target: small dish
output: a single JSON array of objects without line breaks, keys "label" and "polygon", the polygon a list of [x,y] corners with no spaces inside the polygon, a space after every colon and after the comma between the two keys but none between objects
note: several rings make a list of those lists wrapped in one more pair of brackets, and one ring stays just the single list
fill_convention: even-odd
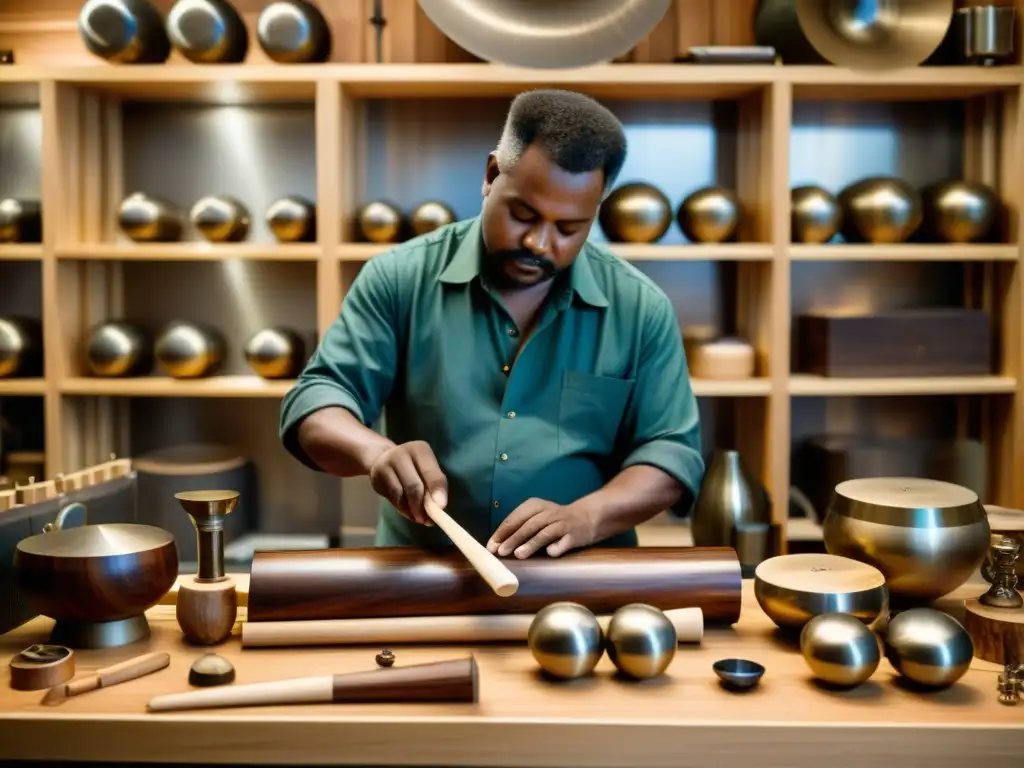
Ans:
[{"label": "small dish", "polygon": [[749,690],[757,686],[765,672],[765,668],[760,664],[749,660],[732,658],[720,660],[713,664],[713,670],[726,688],[735,691],[744,691]]}]

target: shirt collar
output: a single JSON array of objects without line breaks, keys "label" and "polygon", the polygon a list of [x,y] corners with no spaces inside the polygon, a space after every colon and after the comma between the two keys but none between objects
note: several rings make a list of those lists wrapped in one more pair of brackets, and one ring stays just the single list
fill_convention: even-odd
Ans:
[{"label": "shirt collar", "polygon": [[[440,281],[447,284],[467,284],[480,275],[480,260],[483,252],[480,220],[478,216],[466,231],[452,259],[439,276]],[[570,270],[570,288],[585,303],[594,307],[607,307],[609,303],[607,298],[597,282],[592,269],[588,252],[590,248],[589,244],[585,244]]]}]

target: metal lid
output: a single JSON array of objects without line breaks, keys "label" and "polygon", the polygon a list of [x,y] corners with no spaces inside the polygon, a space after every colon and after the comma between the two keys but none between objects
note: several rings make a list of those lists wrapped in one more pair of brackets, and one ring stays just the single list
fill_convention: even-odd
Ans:
[{"label": "metal lid", "polygon": [[174,536],[164,529],[146,525],[119,523],[111,524],[88,525],[31,536],[18,543],[17,549],[26,554],[44,557],[60,557],[73,558],[114,556],[135,554],[159,548],[174,542]]}]

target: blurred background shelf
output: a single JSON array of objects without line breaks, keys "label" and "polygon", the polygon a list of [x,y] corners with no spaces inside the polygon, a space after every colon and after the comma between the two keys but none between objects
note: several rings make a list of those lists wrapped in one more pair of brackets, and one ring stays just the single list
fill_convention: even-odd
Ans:
[{"label": "blurred background shelf", "polygon": [[792,396],[834,396],[919,395],[958,395],[1013,394],[1019,385],[1016,379],[1008,376],[964,376],[870,378],[838,378],[807,375],[794,375],[790,377],[789,391]]},{"label": "blurred background shelf", "polygon": [[247,244],[226,243],[222,244],[204,243],[107,243],[60,246],[56,252],[57,258],[71,260],[152,261],[215,261],[228,259],[278,261],[317,261],[323,249],[314,244]]},{"label": "blurred background shelf", "polygon": [[0,244],[0,261],[40,261],[43,257],[43,250],[40,245],[28,244],[6,244]]},{"label": "blurred background shelf", "polygon": [[0,397],[7,396],[17,396],[44,395],[47,391],[47,383],[45,379],[19,378],[12,378],[8,379],[0,379]]},{"label": "blurred background shelf", "polygon": [[92,378],[81,377],[65,379],[60,383],[61,394],[81,396],[143,397],[198,397],[221,398],[283,397],[294,384],[292,380],[271,381],[256,376],[232,375],[186,380],[158,376],[120,379]]},{"label": "blurred background shelf", "polygon": [[794,244],[789,247],[789,258],[793,261],[920,261],[924,262],[941,261],[968,262],[1002,261],[1013,262],[1019,259],[1019,250],[1015,245],[987,244],[905,244],[881,246],[877,245],[843,244],[808,245]]}]

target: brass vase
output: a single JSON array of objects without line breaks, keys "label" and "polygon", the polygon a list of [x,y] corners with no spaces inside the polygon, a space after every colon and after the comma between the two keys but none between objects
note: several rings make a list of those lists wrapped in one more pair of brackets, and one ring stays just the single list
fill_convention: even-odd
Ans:
[{"label": "brass vase", "polygon": [[735,450],[719,450],[714,453],[709,464],[692,512],[691,529],[695,546],[720,546],[735,547],[736,528],[758,524],[769,525],[771,520],[770,502],[766,490],[744,466],[739,452]]}]

